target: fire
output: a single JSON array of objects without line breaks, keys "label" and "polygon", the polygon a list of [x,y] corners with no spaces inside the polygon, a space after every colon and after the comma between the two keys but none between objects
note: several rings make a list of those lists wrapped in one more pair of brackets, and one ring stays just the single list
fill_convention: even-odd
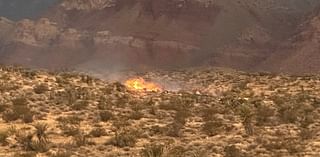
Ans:
[{"label": "fire", "polygon": [[142,91],[162,91],[162,90],[161,86],[155,83],[145,81],[143,78],[132,78],[134,79],[130,79],[125,82],[125,86],[131,90]]}]

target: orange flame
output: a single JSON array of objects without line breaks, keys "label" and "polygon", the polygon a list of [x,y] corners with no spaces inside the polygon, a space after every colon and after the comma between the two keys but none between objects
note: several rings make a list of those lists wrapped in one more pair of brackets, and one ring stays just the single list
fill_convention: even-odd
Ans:
[{"label": "orange flame", "polygon": [[125,82],[125,86],[129,89],[131,90],[142,91],[162,91],[162,89],[158,84],[150,82],[146,82],[143,78],[132,78],[134,79],[130,79]]}]

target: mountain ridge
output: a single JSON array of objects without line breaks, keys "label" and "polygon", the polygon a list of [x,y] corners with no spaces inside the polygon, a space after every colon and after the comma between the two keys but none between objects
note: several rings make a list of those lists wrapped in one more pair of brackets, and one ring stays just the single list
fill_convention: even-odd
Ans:
[{"label": "mountain ridge", "polygon": [[[176,68],[190,66],[207,65],[227,67],[244,70],[264,70],[278,72],[287,72],[302,73],[305,67],[301,64],[301,68],[284,68],[288,67],[294,67],[296,60],[289,61],[291,52],[285,53],[283,49],[293,35],[300,33],[299,27],[300,23],[308,23],[305,17],[311,16],[313,9],[319,2],[312,0],[302,3],[298,1],[289,2],[272,0],[260,2],[249,0],[238,2],[229,0],[207,1],[195,1],[161,0],[157,1],[147,0],[118,0],[114,1],[106,0],[93,0],[89,1],[77,0],[62,1],[48,10],[41,18],[32,21],[26,20],[1,25],[15,31],[3,31],[9,33],[0,37],[2,48],[0,52],[1,56],[5,56],[0,61],[9,64],[13,63],[37,67],[56,68],[77,68],[87,70],[98,70],[116,67],[131,68],[138,69],[142,67],[159,68]],[[23,49],[28,49],[34,56],[23,52]],[[285,57],[283,63],[275,58],[281,58]],[[21,54],[17,59],[14,54]],[[5,45],[11,45],[9,50]],[[68,57],[62,58],[65,53]],[[40,57],[42,61],[38,61]]]}]

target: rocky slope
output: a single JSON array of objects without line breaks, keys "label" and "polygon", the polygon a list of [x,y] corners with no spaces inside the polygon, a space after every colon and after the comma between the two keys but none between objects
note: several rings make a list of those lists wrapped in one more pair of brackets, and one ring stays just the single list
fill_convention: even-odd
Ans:
[{"label": "rocky slope", "polygon": [[[275,50],[279,48],[278,44],[294,35],[304,16],[312,11],[320,2],[316,0],[301,1],[271,0],[264,1],[246,0],[241,2],[230,0],[220,0],[214,1],[206,0],[113,0],[65,0],[50,9],[42,18],[33,21],[25,20],[14,23],[2,22],[0,27],[8,28],[7,34],[0,36],[1,54],[0,62],[8,64],[21,64],[35,67],[58,68],[73,68],[92,71],[99,71],[119,69],[143,69],[147,67],[172,68],[209,64],[215,66],[229,67],[246,70],[261,70],[261,62],[271,60],[277,56]],[[263,66],[268,70],[274,70],[273,61]],[[288,66],[292,67],[296,61],[292,60]],[[304,71],[303,67],[296,71]],[[286,59],[291,58],[288,54]]]},{"label": "rocky slope", "polygon": [[289,71],[295,73],[307,73],[320,72],[319,70],[320,62],[319,64],[320,58],[320,52],[319,54],[320,46],[320,17],[319,10],[316,14],[311,16],[299,27],[299,33],[288,41],[283,44],[276,52],[275,54],[268,59],[264,65],[266,67],[271,64],[273,64],[273,70],[283,72]]}]

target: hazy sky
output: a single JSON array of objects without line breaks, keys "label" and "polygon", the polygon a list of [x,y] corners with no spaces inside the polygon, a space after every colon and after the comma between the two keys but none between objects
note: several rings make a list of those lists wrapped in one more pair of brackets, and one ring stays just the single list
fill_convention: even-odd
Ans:
[{"label": "hazy sky", "polygon": [[44,11],[50,6],[59,0],[0,0],[0,16],[3,16],[13,20],[18,20],[24,18],[30,18],[35,17],[40,13]]}]

